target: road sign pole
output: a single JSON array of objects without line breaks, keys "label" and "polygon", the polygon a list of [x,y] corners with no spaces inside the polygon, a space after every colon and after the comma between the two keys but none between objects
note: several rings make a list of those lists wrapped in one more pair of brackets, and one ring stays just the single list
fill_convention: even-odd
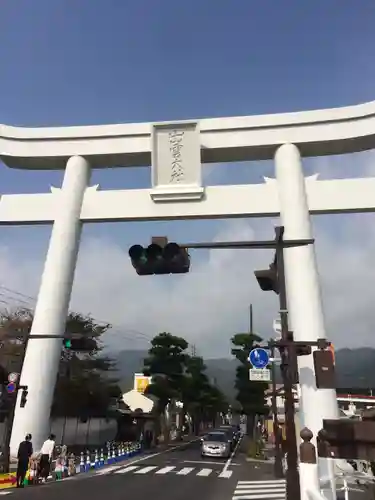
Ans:
[{"label": "road sign pole", "polygon": [[[290,344],[287,348],[281,349],[281,356],[284,367],[282,371],[283,376],[285,401],[286,447],[287,445],[287,470],[286,479],[288,500],[300,500],[300,481],[298,469],[298,461],[297,444],[295,422],[295,414],[292,375],[291,370],[294,369],[294,361],[296,358],[296,352],[294,344]],[[288,341],[289,333],[286,290],[284,263],[283,227],[276,227],[276,239],[277,243],[276,250],[276,257],[278,273],[279,300],[281,327],[281,337],[283,341]]]},{"label": "road sign pole", "polygon": [[275,451],[274,472],[276,478],[281,478],[284,476],[282,464],[281,434],[281,430],[279,426],[278,417],[277,399],[276,382],[276,365],[274,359],[275,359],[275,346],[271,344],[271,357],[274,361],[271,364],[272,395],[271,400],[271,405],[273,416],[273,428]]}]

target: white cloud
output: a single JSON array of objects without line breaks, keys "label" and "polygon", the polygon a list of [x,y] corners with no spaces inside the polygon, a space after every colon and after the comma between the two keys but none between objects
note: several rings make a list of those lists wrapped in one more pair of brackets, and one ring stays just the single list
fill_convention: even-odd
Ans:
[{"label": "white cloud", "polygon": [[[116,233],[99,238],[84,238],[79,258],[71,306],[76,310],[92,313],[94,317],[112,322],[115,326],[108,337],[110,345],[119,349],[147,347],[142,334],[151,336],[160,331],[170,331],[175,334],[185,336],[191,343],[195,343],[199,352],[210,357],[229,354],[229,338],[234,333],[248,329],[248,308],[251,301],[254,306],[255,327],[263,337],[272,336],[272,323],[277,311],[277,297],[259,290],[253,274],[254,269],[266,267],[272,258],[272,252],[238,250],[192,251],[191,271],[188,275],[159,277],[138,277],[131,266],[126,251],[116,238]],[[314,223],[318,260],[321,277],[329,338],[338,346],[375,345],[373,330],[375,323],[375,268],[374,264],[375,246],[375,220],[373,214],[315,218]],[[28,295],[36,296],[43,264],[43,256],[22,256],[18,250],[20,242],[0,246],[0,268],[1,284]],[[223,222],[214,240],[231,240],[260,239],[272,236],[274,222],[269,220],[259,221],[238,220]],[[352,159],[361,175],[370,175],[373,171],[373,154],[345,158],[346,165]],[[20,297],[0,288],[0,299],[16,304]],[[324,178],[329,175],[329,158],[324,160]]]}]

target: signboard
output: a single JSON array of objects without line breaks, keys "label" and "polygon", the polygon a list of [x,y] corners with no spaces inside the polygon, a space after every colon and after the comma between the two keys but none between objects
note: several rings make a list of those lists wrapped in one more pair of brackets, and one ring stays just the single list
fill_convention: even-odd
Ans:
[{"label": "signboard", "polygon": [[271,372],[270,370],[265,368],[266,369],[250,369],[249,372],[249,377],[250,381],[266,382],[270,382],[271,380]]},{"label": "signboard", "polygon": [[146,376],[143,374],[138,373],[134,375],[134,390],[142,394],[145,392],[148,386],[151,382],[151,377]]},{"label": "signboard", "polygon": [[7,392],[10,394],[15,392],[16,390],[16,384],[12,382],[10,382],[6,387]]},{"label": "signboard", "polygon": [[178,122],[172,123],[155,124],[152,128],[151,144],[152,148],[152,185],[151,196],[154,201],[173,201],[198,200],[202,198],[204,193],[201,177],[201,154],[200,135],[198,122]]},{"label": "signboard", "polygon": [[8,375],[8,382],[11,383],[16,383],[18,379],[19,375],[18,373],[14,372],[13,372]]},{"label": "signboard", "polygon": [[256,348],[251,351],[249,355],[248,360],[254,368],[262,369],[268,366],[269,362],[269,354],[267,350],[263,348]]}]

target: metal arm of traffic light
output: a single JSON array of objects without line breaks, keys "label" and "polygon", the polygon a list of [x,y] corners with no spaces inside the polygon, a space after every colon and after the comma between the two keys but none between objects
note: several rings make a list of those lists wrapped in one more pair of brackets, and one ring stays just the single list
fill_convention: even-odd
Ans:
[{"label": "metal arm of traffic light", "polygon": [[[180,248],[193,249],[276,249],[279,244],[276,239],[274,240],[244,241],[219,242],[199,243],[179,243]],[[293,240],[283,240],[282,242],[283,248],[289,248],[309,245],[314,243],[314,239],[297,239]],[[284,227],[275,227],[275,231]]]}]

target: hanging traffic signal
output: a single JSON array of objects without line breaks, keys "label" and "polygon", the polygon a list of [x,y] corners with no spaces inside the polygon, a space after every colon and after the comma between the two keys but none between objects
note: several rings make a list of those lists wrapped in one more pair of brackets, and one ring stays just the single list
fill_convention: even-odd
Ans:
[{"label": "hanging traffic signal", "polygon": [[20,407],[25,407],[27,400],[28,392],[28,388],[26,385],[25,388],[22,389],[22,391],[20,403]]},{"label": "hanging traffic signal", "polygon": [[152,242],[146,249],[140,245],[133,245],[129,250],[129,255],[132,264],[138,275],[152,275],[179,274],[189,272],[190,266],[190,257],[186,249],[181,247],[175,243],[168,243],[167,238],[152,238]]},{"label": "hanging traffic signal", "polygon": [[76,351],[83,352],[89,352],[93,351],[97,348],[97,344],[93,338],[82,335],[71,335],[63,338],[63,345],[66,350]]},{"label": "hanging traffic signal", "polygon": [[254,272],[256,278],[260,287],[264,291],[272,291],[279,295],[279,287],[278,280],[277,267],[276,263],[271,263],[269,269],[265,270],[259,270]]}]

